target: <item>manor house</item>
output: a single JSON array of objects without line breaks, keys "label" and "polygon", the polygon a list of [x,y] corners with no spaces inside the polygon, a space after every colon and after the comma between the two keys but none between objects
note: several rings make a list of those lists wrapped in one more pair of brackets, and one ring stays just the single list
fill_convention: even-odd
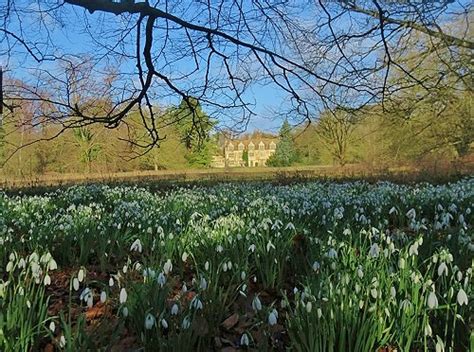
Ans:
[{"label": "manor house", "polygon": [[225,140],[223,148],[223,155],[215,156],[213,159],[212,166],[217,168],[246,166],[253,167],[265,166],[268,159],[276,150],[277,139],[265,138],[258,138],[260,139],[230,140]]}]

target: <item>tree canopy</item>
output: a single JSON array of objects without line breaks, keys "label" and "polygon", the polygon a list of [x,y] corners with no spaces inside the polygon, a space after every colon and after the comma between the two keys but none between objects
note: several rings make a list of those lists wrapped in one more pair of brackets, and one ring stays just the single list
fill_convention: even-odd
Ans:
[{"label": "tree canopy", "polygon": [[[7,0],[0,5],[0,58],[6,70],[5,103],[7,109],[13,109],[25,100],[36,103],[32,128],[51,122],[60,127],[58,133],[67,128],[85,126],[97,123],[113,129],[126,121],[131,113],[139,112],[152,145],[160,142],[159,121],[162,117],[155,107],[158,102],[196,97],[212,116],[219,116],[220,121],[235,128],[244,128],[254,113],[255,100],[250,91],[257,84],[271,85],[286,94],[283,110],[298,119],[309,121],[317,115],[315,111],[338,106],[341,99],[333,99],[333,90],[339,90],[338,95],[349,97],[351,108],[359,108],[403,95],[404,91],[416,85],[423,96],[445,84],[446,77],[453,77],[471,84],[469,72],[473,61],[465,59],[474,48],[471,25],[472,3],[465,1],[418,2],[346,1],[335,2],[315,1],[274,2],[264,1],[240,2],[222,0],[215,2],[173,1],[49,0],[45,1]],[[434,57],[442,57],[443,64],[421,73],[416,67]],[[416,58],[409,59],[409,51],[417,53]]]}]

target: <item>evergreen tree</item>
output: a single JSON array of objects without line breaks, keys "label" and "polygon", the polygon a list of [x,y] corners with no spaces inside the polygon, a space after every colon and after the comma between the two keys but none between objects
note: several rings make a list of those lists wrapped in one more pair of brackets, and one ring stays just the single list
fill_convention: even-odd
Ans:
[{"label": "evergreen tree", "polygon": [[203,110],[199,102],[196,98],[190,97],[187,100],[183,99],[178,107],[174,111],[173,119],[177,120],[177,128],[181,138],[188,152],[186,158],[191,166],[210,166],[215,151],[216,143],[211,137],[210,133],[216,122],[209,117]]},{"label": "evergreen tree", "polygon": [[295,162],[297,158],[293,139],[291,133],[291,126],[286,119],[283,123],[279,133],[279,142],[277,146],[274,154],[268,159],[267,164],[269,166],[273,166],[277,167],[284,166],[291,166]]}]

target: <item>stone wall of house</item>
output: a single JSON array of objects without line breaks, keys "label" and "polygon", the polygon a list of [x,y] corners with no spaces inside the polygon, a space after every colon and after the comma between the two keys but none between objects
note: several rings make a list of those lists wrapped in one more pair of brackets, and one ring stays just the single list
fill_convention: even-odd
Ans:
[{"label": "stone wall of house", "polygon": [[[275,151],[277,140],[275,139],[263,139],[259,140],[229,140],[225,142],[223,149],[223,155],[213,157],[212,166],[217,168],[228,167],[241,167],[245,166],[252,167],[258,167],[265,166],[268,159]],[[246,151],[248,155],[248,166],[244,158],[244,152]]]}]

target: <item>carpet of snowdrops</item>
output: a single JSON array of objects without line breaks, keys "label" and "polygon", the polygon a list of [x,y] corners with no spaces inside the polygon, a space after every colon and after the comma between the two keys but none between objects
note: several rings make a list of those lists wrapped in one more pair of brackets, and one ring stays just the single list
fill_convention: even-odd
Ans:
[{"label": "carpet of snowdrops", "polygon": [[206,187],[176,188],[158,193],[137,187],[78,186],[39,196],[8,196],[0,193],[0,351],[76,351],[87,350],[136,351],[233,351],[238,350],[271,351],[466,351],[473,348],[474,287],[472,280],[474,245],[473,215],[474,177],[444,185],[399,185],[383,182],[372,184],[363,182],[341,183],[320,182],[286,185],[265,183],[243,184],[221,184]]}]

